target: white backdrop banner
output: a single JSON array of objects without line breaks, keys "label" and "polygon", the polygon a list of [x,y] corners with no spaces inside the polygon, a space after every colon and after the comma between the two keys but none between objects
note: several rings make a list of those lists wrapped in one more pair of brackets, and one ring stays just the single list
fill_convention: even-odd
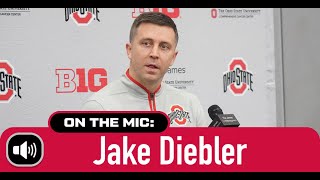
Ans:
[{"label": "white backdrop banner", "polygon": [[167,14],[176,22],[180,38],[178,46],[179,52],[175,63],[169,70],[165,77],[164,82],[180,89],[194,93],[198,96],[205,110],[213,104],[219,105],[225,114],[234,114],[240,122],[240,127],[276,126],[275,58],[274,51],[274,34],[273,9],[247,8],[215,8],[199,9],[177,8],[138,8],[116,9],[92,8],[64,8],[50,9],[18,8],[0,8],[0,132],[12,126],[48,126],[48,119],[53,112],[61,110],[79,110],[86,99],[92,94],[121,76],[126,70],[129,64],[124,45],[129,41],[129,33],[132,22],[141,13],[149,11],[157,11]]}]

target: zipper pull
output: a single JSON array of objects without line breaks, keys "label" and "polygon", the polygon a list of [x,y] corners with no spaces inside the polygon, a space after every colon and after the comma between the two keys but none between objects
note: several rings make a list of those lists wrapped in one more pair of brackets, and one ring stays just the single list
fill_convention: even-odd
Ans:
[{"label": "zipper pull", "polygon": [[150,93],[150,98],[153,99],[154,99],[154,93]]}]

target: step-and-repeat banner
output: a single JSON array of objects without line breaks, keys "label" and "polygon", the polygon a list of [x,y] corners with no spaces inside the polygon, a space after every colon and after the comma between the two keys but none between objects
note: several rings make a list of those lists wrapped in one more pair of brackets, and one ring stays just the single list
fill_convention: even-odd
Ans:
[{"label": "step-and-repeat banner", "polygon": [[124,74],[129,64],[129,60],[126,54],[125,45],[129,40],[129,33],[132,22],[141,13],[149,11],[158,11],[168,15],[176,22],[180,38],[178,48],[179,52],[175,63],[169,70],[163,81],[177,88],[197,94],[206,112],[211,105],[218,104],[225,113],[234,114],[239,121],[242,127],[271,126],[276,126],[275,70],[273,9],[247,8],[208,8],[204,9],[182,8],[127,8],[123,9],[93,8],[58,8],[54,9],[18,8],[0,8],[0,107],[0,131],[12,126],[46,126],[48,118],[54,111],[63,110],[79,110],[86,99],[92,94]]},{"label": "step-and-repeat banner", "polygon": [[[211,8],[199,9],[177,8],[130,8],[118,9],[96,8],[60,8],[52,9],[18,8],[0,8],[0,129],[1,133],[0,146],[0,162],[2,171],[141,171],[207,171],[319,171],[319,136],[310,128],[277,128],[276,107],[274,36],[274,13],[272,8]],[[163,81],[179,89],[191,92],[198,96],[205,110],[214,105],[219,105],[225,114],[234,114],[240,123],[240,128],[178,128],[166,129],[166,123],[161,126],[152,123],[155,117],[148,114],[140,117],[128,116],[128,124],[119,124],[124,117],[121,113],[110,118],[103,112],[99,115],[82,114],[79,111],[88,97],[124,74],[130,63],[124,46],[129,40],[129,33],[132,22],[140,13],[155,11],[165,13],[176,22],[179,34],[178,55],[174,65],[169,69]],[[76,112],[81,114],[77,117],[67,117],[59,115],[59,111]],[[111,126],[105,127],[96,127],[99,121]],[[53,114],[58,114],[57,119],[53,122]],[[150,132],[143,127],[151,128]],[[129,122],[130,118],[136,121]]]}]

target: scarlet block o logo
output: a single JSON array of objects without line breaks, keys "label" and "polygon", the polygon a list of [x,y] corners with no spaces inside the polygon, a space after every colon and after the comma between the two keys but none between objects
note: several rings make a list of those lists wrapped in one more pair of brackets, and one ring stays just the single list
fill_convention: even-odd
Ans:
[{"label": "scarlet block o logo", "polygon": [[214,9],[211,10],[211,17],[213,18],[217,18],[217,13],[218,15],[217,11],[218,10],[214,8]]},{"label": "scarlet block o logo", "polygon": [[69,18],[73,19],[76,24],[80,26],[87,26],[94,20],[100,21],[98,17],[99,12],[98,8],[65,8],[65,21],[69,21]]},{"label": "scarlet block o logo", "polygon": [[229,64],[228,67],[228,71],[224,73],[223,78],[223,84],[224,92],[226,92],[228,88],[229,87],[232,93],[237,96],[243,95],[247,90],[249,90],[253,91],[252,86],[253,82],[252,80],[253,74],[247,70],[247,65],[245,61],[241,58],[233,58]]},{"label": "scarlet block o logo", "polygon": [[[186,118],[182,118],[182,120],[181,120],[177,118],[174,119],[174,120],[178,125],[182,125],[186,124],[187,121]],[[173,112],[177,109],[179,111],[183,111],[183,108],[181,106],[177,105],[171,107],[171,111]]]},{"label": "scarlet block o logo", "polygon": [[[7,89],[7,93],[3,94],[5,95],[0,95],[0,101],[6,101],[8,102],[12,99],[13,95],[13,90],[11,89]],[[7,74],[13,74],[13,72],[12,68],[8,62],[0,62],[0,69],[2,69],[6,70]]]},{"label": "scarlet block o logo", "polygon": [[189,120],[190,123],[190,119],[189,112],[185,111],[184,111],[183,107],[182,107],[179,105],[172,105],[170,109],[171,111],[170,115],[169,113],[168,115],[170,119],[172,125],[174,121],[177,125],[182,126],[186,125]]},{"label": "scarlet block o logo", "polygon": [[21,90],[20,83],[21,79],[18,76],[14,75],[14,73],[13,66],[7,61],[3,60],[1,61],[0,62],[0,103],[7,103],[16,95],[21,98],[20,91]]},{"label": "scarlet block o logo", "polygon": [[87,13],[83,16],[80,16],[79,11],[75,12],[72,15],[72,16],[76,23],[78,23],[78,25],[86,25],[91,24],[89,23],[93,20],[93,16],[91,12],[85,12]]}]

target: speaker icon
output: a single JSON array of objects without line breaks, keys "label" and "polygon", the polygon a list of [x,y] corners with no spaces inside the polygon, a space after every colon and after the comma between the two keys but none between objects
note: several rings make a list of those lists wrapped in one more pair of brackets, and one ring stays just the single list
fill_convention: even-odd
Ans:
[{"label": "speaker icon", "polygon": [[18,155],[20,155],[26,159],[27,159],[27,154],[30,154],[31,156],[31,157],[35,158],[37,150],[36,146],[34,142],[29,146],[27,148],[27,141],[24,142],[24,143],[19,146],[13,146],[13,154]]},{"label": "speaker icon", "polygon": [[43,157],[43,142],[41,138],[37,134],[31,133],[14,133],[7,141],[7,158],[9,162],[15,166],[24,166],[22,167],[33,166],[39,164]]}]

